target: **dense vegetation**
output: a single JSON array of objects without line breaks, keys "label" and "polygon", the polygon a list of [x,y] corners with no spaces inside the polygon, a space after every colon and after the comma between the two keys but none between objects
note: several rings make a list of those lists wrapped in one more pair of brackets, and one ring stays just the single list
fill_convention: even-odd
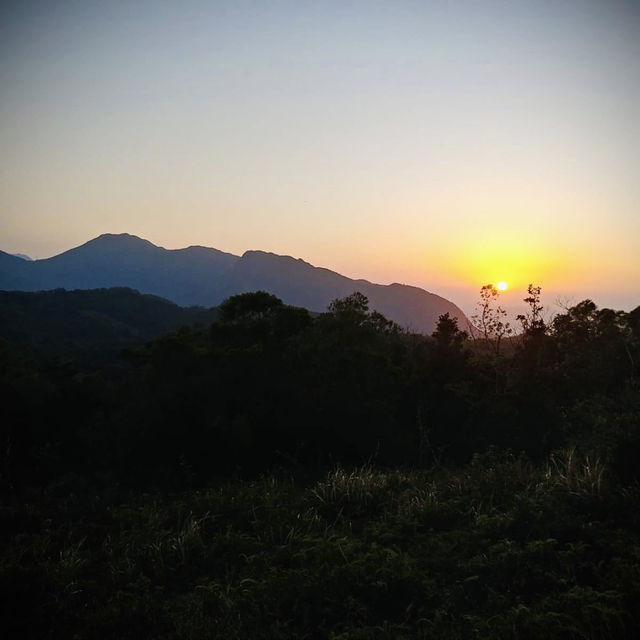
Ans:
[{"label": "dense vegetation", "polygon": [[[412,335],[370,309],[359,293],[334,302],[325,314],[314,316],[262,292],[230,297],[212,319],[190,318],[199,322],[124,351],[118,365],[84,349],[78,365],[59,321],[44,340],[15,340],[15,326],[4,313],[0,394],[3,409],[2,434],[0,587],[4,618],[14,637],[115,638],[470,638],[623,638],[639,634],[640,576],[640,393],[640,308],[628,313],[599,308],[586,300],[544,323],[538,288],[530,287],[519,335],[511,338],[491,292],[485,289],[472,340],[445,314],[432,336]],[[140,306],[127,317],[132,326],[146,314]],[[11,317],[20,318],[20,302],[11,298]]]},{"label": "dense vegetation", "polygon": [[0,337],[6,342],[34,355],[60,356],[68,360],[72,359],[77,366],[92,369],[117,362],[122,348],[143,345],[149,340],[185,325],[200,323],[209,324],[217,318],[217,310],[198,307],[181,307],[165,299],[122,287],[107,289],[77,290],[68,291],[63,289],[37,292],[0,291]]}]

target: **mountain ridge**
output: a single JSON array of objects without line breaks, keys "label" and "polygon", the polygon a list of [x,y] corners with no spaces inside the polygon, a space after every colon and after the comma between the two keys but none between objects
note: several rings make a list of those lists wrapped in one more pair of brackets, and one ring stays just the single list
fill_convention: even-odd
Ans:
[{"label": "mountain ridge", "polygon": [[106,233],[52,257],[29,262],[0,251],[0,289],[11,290],[86,289],[116,287],[129,287],[145,293],[157,295],[183,306],[216,306],[231,295],[263,289],[278,296],[287,304],[304,307],[311,311],[322,312],[333,299],[346,296],[358,290],[369,298],[371,307],[402,326],[418,332],[430,333],[434,330],[439,316],[447,312],[457,319],[460,327],[466,329],[469,323],[464,313],[452,302],[441,296],[416,286],[399,283],[384,285],[361,279],[353,279],[325,267],[318,267],[300,258],[259,250],[247,250],[240,256],[197,244],[178,249],[167,249],[135,235]]}]

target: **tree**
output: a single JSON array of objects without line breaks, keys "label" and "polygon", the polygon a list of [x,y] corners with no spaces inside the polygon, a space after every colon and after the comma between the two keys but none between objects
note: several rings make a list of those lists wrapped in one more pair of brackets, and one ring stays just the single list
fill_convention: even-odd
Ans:
[{"label": "tree", "polygon": [[369,302],[367,296],[358,291],[357,291],[344,298],[336,299],[329,304],[328,309],[330,313],[337,316],[344,315],[350,315],[367,314],[369,307]]},{"label": "tree", "polygon": [[507,313],[498,303],[499,297],[499,291],[491,284],[483,285],[480,291],[480,300],[476,306],[477,311],[472,317],[472,321],[479,331],[486,344],[491,346],[496,356],[500,356],[501,341],[507,336],[512,335],[512,329],[509,322],[505,321]]},{"label": "tree", "polygon": [[547,329],[545,322],[542,316],[543,307],[540,302],[541,291],[541,287],[528,284],[528,296],[522,300],[529,305],[529,312],[525,314],[520,314],[516,317],[522,327],[524,340],[534,339],[546,333]]},{"label": "tree", "polygon": [[240,345],[275,343],[299,332],[309,325],[312,318],[306,309],[286,305],[274,295],[263,291],[234,295],[220,305],[220,322],[211,325],[211,337],[214,342],[229,343]]},{"label": "tree", "polygon": [[237,323],[261,319],[273,312],[274,310],[282,308],[283,303],[279,298],[274,295],[264,291],[257,291],[250,293],[245,293],[232,296],[222,303],[220,307],[220,318],[222,322],[229,323]]},{"label": "tree", "polygon": [[568,309],[566,313],[555,317],[552,324],[552,335],[556,343],[558,355],[563,367],[570,372],[570,380],[586,389],[596,389],[600,392],[605,389],[613,389],[622,385],[636,375],[636,364],[638,360],[638,341],[634,329],[634,312],[627,313],[610,309],[599,309],[593,301],[587,299]]},{"label": "tree", "polygon": [[460,434],[458,427],[465,422],[464,417],[466,409],[465,401],[460,394],[460,384],[469,373],[468,366],[470,352],[465,348],[469,335],[459,329],[457,320],[446,313],[439,316],[436,328],[429,339],[424,339],[416,344],[414,355],[416,359],[414,384],[416,385],[416,411],[418,450],[418,459],[421,465],[428,460],[435,464],[440,464],[445,451]]},{"label": "tree", "polygon": [[460,348],[468,338],[468,333],[459,330],[457,318],[452,318],[448,312],[439,316],[436,328],[432,335],[439,347],[446,349],[451,348]]}]

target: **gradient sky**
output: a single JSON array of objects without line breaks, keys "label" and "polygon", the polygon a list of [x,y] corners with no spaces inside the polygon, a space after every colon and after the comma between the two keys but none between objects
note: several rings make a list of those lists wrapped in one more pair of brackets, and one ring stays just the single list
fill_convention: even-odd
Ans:
[{"label": "gradient sky", "polygon": [[129,232],[171,249],[198,243],[238,254],[256,248],[295,256],[342,273],[379,282],[407,282],[447,296],[469,313],[481,284],[505,280],[511,284],[504,301],[519,299],[528,282],[541,284],[547,304],[557,296],[593,299],[601,305],[630,309],[640,304],[640,3],[635,1],[541,0],[522,2],[335,1],[68,1],[2,3],[0,10],[0,249],[44,258],[106,232]]}]

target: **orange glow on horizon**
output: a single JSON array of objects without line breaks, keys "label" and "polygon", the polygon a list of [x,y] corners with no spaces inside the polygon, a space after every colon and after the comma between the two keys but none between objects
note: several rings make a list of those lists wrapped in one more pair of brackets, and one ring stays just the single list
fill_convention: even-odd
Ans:
[{"label": "orange glow on horizon", "polygon": [[539,284],[546,288],[563,287],[566,283],[579,284],[591,274],[582,273],[581,265],[591,261],[578,254],[575,248],[564,246],[560,239],[547,237],[535,232],[523,233],[516,229],[490,229],[480,231],[476,229],[456,238],[446,250],[438,251],[439,255],[431,255],[432,266],[437,264],[441,272],[448,273],[452,279],[474,288],[487,282],[494,283],[499,292],[507,294],[511,291],[525,291],[530,283]]}]

